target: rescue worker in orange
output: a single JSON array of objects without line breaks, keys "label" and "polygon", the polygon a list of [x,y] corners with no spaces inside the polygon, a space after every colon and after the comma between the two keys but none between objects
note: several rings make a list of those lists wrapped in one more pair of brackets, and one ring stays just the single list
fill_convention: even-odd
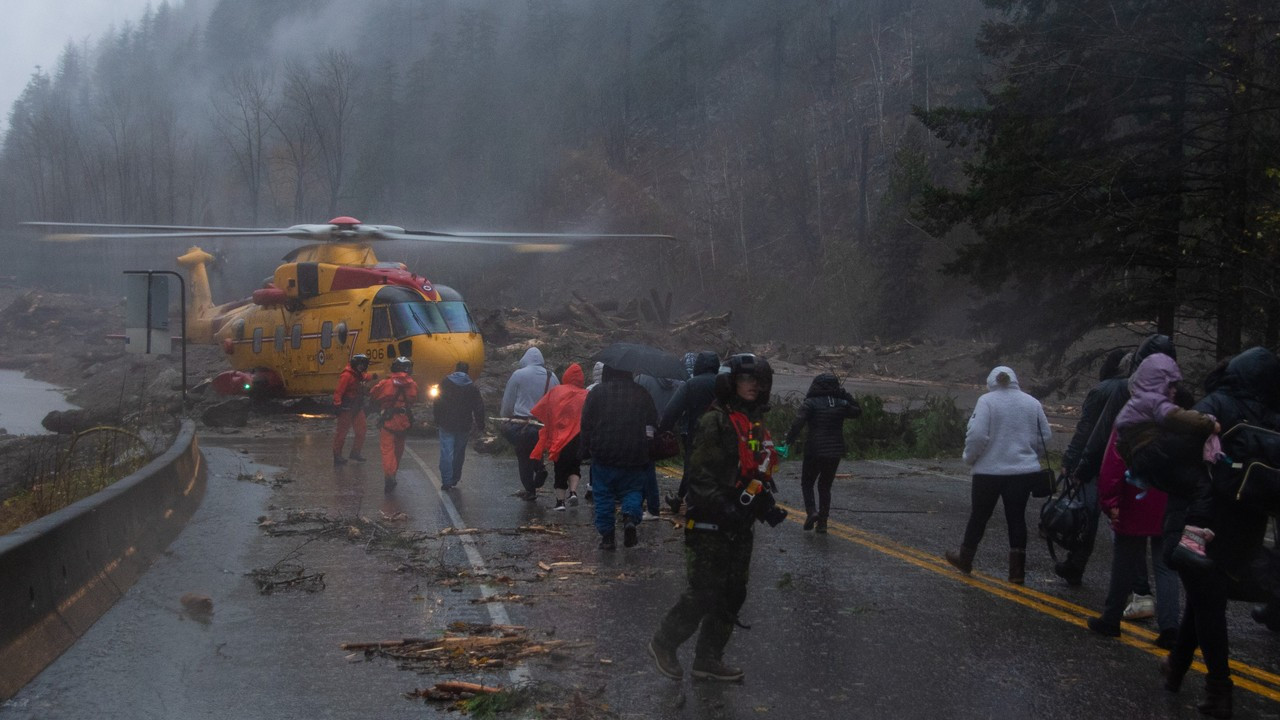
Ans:
[{"label": "rescue worker in orange", "polygon": [[346,460],[343,456],[343,448],[348,432],[354,429],[354,437],[350,459],[359,462],[365,462],[362,453],[367,429],[365,404],[368,394],[368,384],[370,380],[376,380],[376,376],[367,375],[370,362],[369,358],[363,354],[352,355],[347,367],[343,369],[333,396],[334,404],[338,409],[337,421],[332,446],[334,466],[345,464]]},{"label": "rescue worker in orange", "polygon": [[588,393],[584,386],[585,376],[581,367],[574,362],[564,371],[560,385],[551,388],[530,410],[530,414],[543,424],[537,442],[530,455],[531,460],[541,460],[544,452],[554,465],[555,511],[565,511],[567,501],[569,506],[577,506],[579,502],[577,491],[581,473],[581,462],[579,444],[582,410]]},{"label": "rescue worker in orange", "polygon": [[371,391],[371,397],[380,409],[380,445],[384,475],[384,490],[388,492],[395,488],[397,481],[396,476],[404,448],[407,433],[413,424],[411,406],[418,398],[418,386],[411,376],[412,362],[408,357],[398,357],[391,363],[391,375],[375,384]]}]

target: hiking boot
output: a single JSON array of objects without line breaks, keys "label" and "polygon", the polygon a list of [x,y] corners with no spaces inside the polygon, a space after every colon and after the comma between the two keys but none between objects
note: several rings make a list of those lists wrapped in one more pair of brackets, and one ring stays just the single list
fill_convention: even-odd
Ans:
[{"label": "hiking boot", "polygon": [[816,514],[810,512],[807,516],[803,526],[803,531],[808,531],[813,530],[819,518]]},{"label": "hiking boot", "polygon": [[611,551],[617,550],[616,549],[615,533],[611,531],[601,536],[601,539],[598,547],[602,550]]},{"label": "hiking boot", "polygon": [[1123,619],[1127,621],[1132,621],[1150,618],[1154,617],[1154,597],[1150,595],[1143,595],[1135,593],[1123,613]]},{"label": "hiking boot", "polygon": [[356,452],[352,452],[349,456],[349,459],[356,462],[365,462],[366,460],[361,454]]},{"label": "hiking boot", "polygon": [[333,462],[334,466],[340,466],[346,464],[347,460],[340,455],[335,455],[333,458]]},{"label": "hiking boot", "polygon": [[694,679],[704,679],[728,682],[740,682],[744,676],[743,669],[728,666],[718,659],[706,658],[695,658],[691,673]]},{"label": "hiking boot", "polygon": [[827,518],[818,517],[814,530],[818,534],[827,534]]},{"label": "hiking boot", "polygon": [[683,669],[674,650],[662,644],[656,638],[651,640],[648,646],[649,653],[653,658],[658,671],[663,675],[674,680],[681,680],[683,676]]},{"label": "hiking boot", "polygon": [[1054,571],[1056,575],[1065,580],[1069,587],[1079,587],[1082,583],[1082,571],[1078,570],[1064,562],[1057,562],[1054,567]]},{"label": "hiking boot", "polygon": [[682,506],[682,499],[677,495],[668,494],[665,499],[666,502],[671,510],[672,514],[678,514]]},{"label": "hiking boot", "polygon": [[1233,714],[1232,691],[1231,681],[1227,680],[1224,685],[1206,680],[1206,699],[1197,706],[1200,713],[1215,718],[1231,718]]},{"label": "hiking boot", "polygon": [[1008,581],[1012,583],[1021,585],[1025,583],[1025,564],[1026,554],[1025,549],[1011,549],[1009,556],[1009,570]]},{"label": "hiking boot", "polygon": [[1176,628],[1167,628],[1160,631],[1154,643],[1158,647],[1167,650],[1171,650],[1176,646],[1178,632]]},{"label": "hiking boot", "polygon": [[636,525],[634,521],[628,520],[624,525],[624,547],[633,547],[638,543],[637,530]]},{"label": "hiking boot", "polygon": [[570,492],[568,496],[567,503],[569,506],[574,507],[578,506],[579,502],[578,495],[574,492]]},{"label": "hiking boot", "polygon": [[1089,618],[1086,623],[1089,629],[1098,634],[1108,637],[1119,637],[1121,632],[1119,623],[1109,623],[1100,618]]},{"label": "hiking boot", "polygon": [[972,570],[972,562],[976,552],[976,548],[971,548],[962,544],[957,552],[947,551],[944,556],[947,562],[960,571],[965,574],[970,574]]},{"label": "hiking boot", "polygon": [[557,500],[555,504],[553,509],[556,511],[566,511],[566,506],[564,500]]}]

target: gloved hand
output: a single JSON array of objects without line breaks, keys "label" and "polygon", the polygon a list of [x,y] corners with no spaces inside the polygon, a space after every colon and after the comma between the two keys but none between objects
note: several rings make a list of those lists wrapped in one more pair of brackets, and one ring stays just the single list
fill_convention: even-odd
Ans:
[{"label": "gloved hand", "polygon": [[779,444],[774,446],[775,451],[777,452],[779,456],[785,459],[789,458],[789,454],[790,450],[789,445],[785,444]]}]

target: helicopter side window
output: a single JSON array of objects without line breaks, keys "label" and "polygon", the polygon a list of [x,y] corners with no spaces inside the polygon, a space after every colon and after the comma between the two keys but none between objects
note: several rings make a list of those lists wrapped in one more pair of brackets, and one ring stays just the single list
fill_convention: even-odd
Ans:
[{"label": "helicopter side window", "polygon": [[236,341],[241,341],[244,339],[245,331],[245,321],[242,319],[237,319],[234,323],[232,328],[233,336]]},{"label": "helicopter side window", "polygon": [[385,339],[391,337],[391,325],[387,309],[384,305],[383,307],[374,307],[372,311],[372,320],[370,334],[370,339]]},{"label": "helicopter side window", "polygon": [[292,326],[291,339],[291,345],[292,349],[298,349],[301,347],[302,335],[302,324],[296,324]]},{"label": "helicopter side window", "polygon": [[285,348],[285,327],[282,325],[276,325],[274,332],[274,348],[276,352],[283,352]]},{"label": "helicopter side window", "polygon": [[443,301],[436,304],[450,332],[463,333],[478,333],[479,329],[472,319],[464,302],[447,302]]},{"label": "helicopter side window", "polygon": [[339,322],[336,328],[338,345],[345,346],[348,340],[348,328],[345,322]]},{"label": "helicopter side window", "polygon": [[261,352],[262,348],[264,333],[263,328],[259,327],[254,328],[252,336],[253,340],[252,345],[253,352],[256,354]]},{"label": "helicopter side window", "polygon": [[325,321],[322,325],[320,336],[321,349],[329,349],[332,343],[332,337],[333,323],[330,321]]}]

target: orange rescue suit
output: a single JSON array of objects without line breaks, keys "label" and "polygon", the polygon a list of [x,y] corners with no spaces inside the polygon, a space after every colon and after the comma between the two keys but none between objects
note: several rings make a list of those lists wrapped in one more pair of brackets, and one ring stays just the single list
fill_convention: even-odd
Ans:
[{"label": "orange rescue suit", "polygon": [[395,478],[404,448],[406,434],[411,424],[410,406],[418,397],[418,388],[416,382],[407,373],[397,372],[378,382],[372,389],[370,395],[381,411],[381,424],[380,445],[384,474],[385,478]]},{"label": "orange rescue suit", "polygon": [[366,414],[364,410],[364,402],[367,395],[366,381],[367,376],[348,365],[343,369],[334,393],[334,403],[338,410],[337,422],[332,447],[334,458],[342,457],[342,451],[348,431],[354,429],[355,436],[353,441],[352,454],[359,457],[362,453],[367,429]]}]

